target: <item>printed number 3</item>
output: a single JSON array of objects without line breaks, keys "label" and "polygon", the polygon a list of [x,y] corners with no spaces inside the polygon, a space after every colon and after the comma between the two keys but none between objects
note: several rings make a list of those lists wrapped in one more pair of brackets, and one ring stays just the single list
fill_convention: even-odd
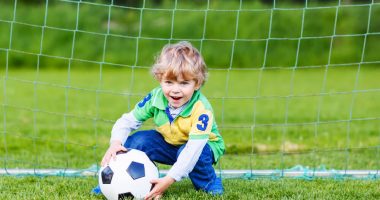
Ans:
[{"label": "printed number 3", "polygon": [[138,105],[140,108],[144,106],[146,103],[146,102],[150,100],[152,95],[150,93],[145,97],[144,98],[144,99],[139,102]]},{"label": "printed number 3", "polygon": [[202,124],[197,124],[197,128],[202,131],[205,131],[208,125],[209,118],[208,115],[204,114],[200,115],[198,119]]}]

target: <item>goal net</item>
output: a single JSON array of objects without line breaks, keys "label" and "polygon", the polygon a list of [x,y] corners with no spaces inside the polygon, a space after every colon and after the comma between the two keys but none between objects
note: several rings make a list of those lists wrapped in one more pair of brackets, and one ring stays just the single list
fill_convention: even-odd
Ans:
[{"label": "goal net", "polygon": [[[110,132],[113,124],[122,114],[131,110],[137,102],[159,84],[148,74],[157,54],[165,44],[186,40],[198,48],[204,57],[209,70],[210,76],[202,90],[212,104],[220,131],[226,143],[226,154],[216,166],[218,173],[223,176],[251,178],[293,176],[310,178],[318,176],[341,177],[361,176],[367,178],[378,177],[380,166],[380,32],[380,2],[376,0],[296,1],[190,1],[186,0],[164,1],[155,0],[133,1],[109,0],[76,0],[38,1],[10,0],[0,2],[0,169],[2,174],[69,175],[95,174],[109,142]],[[154,128],[153,122],[149,120],[142,129]],[[163,173],[168,167],[160,166]]]}]

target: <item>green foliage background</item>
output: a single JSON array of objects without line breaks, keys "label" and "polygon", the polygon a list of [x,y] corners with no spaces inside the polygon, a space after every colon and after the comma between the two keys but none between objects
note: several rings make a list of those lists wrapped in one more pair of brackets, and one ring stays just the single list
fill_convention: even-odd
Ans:
[{"label": "green foliage background", "polygon": [[[265,4],[254,1],[243,1],[241,7],[238,1],[219,2],[212,0],[207,11],[207,1],[195,3],[187,1],[165,1],[157,5],[152,1],[146,1],[143,10],[141,3],[136,7],[129,7],[114,5],[110,8],[108,3],[95,3],[86,0],[78,5],[75,1],[50,1],[37,4],[24,4],[20,2],[14,7],[13,1],[2,3],[0,10],[0,49],[13,49],[9,56],[9,65],[15,67],[28,67],[35,66],[36,56],[24,56],[23,52],[38,54],[41,46],[43,56],[52,56],[60,58],[70,58],[131,66],[150,66],[154,55],[167,43],[182,40],[189,40],[202,51],[209,67],[214,68],[247,68],[270,67],[315,66],[329,64],[360,63],[365,40],[364,62],[371,62],[380,60],[377,48],[380,44],[380,24],[376,22],[380,19],[380,4],[353,6],[349,4],[337,7],[339,1],[332,1],[324,4],[312,1],[307,4],[308,8],[303,12],[304,4],[277,3],[277,9],[271,10],[272,4]],[[66,68],[67,64],[61,59],[41,59],[41,66],[45,66]],[[42,47],[40,40],[43,31]],[[13,29],[11,38],[10,33],[11,26]],[[330,47],[331,45],[331,57],[329,61]]]}]

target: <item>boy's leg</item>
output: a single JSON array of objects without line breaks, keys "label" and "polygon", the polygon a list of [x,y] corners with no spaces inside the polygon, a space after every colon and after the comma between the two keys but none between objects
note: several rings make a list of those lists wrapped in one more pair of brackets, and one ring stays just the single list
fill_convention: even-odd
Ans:
[{"label": "boy's leg", "polygon": [[149,158],[154,161],[164,164],[173,165],[176,160],[176,156],[179,148],[173,145],[167,143],[164,139],[162,135],[155,130],[145,130],[143,131],[139,131],[129,136],[127,140],[124,145],[127,148],[137,149],[142,151],[146,153]]},{"label": "boy's leg", "polygon": [[[222,195],[224,190],[222,184],[221,179],[217,177],[214,169],[212,165],[214,162],[213,152],[208,144],[206,144],[202,151],[202,152],[193,170],[189,173],[189,177],[191,180],[196,189],[199,190],[199,189],[204,191],[215,195]],[[177,157],[181,151],[182,151],[186,144],[181,146],[180,151],[179,149]]]}]

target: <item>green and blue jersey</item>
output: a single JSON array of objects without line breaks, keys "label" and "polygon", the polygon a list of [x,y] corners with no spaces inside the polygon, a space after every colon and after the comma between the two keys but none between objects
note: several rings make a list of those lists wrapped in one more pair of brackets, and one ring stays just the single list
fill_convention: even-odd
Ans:
[{"label": "green and blue jersey", "polygon": [[210,146],[213,151],[216,163],[225,150],[224,142],[221,135],[218,130],[214,117],[212,108],[206,97],[199,91],[195,91],[192,97],[177,117],[173,119],[168,111],[168,101],[165,97],[161,88],[159,87],[153,90],[136,105],[132,112],[134,117],[141,123],[152,117],[156,126],[156,130],[164,137],[165,141],[173,145],[181,145],[190,140],[202,140],[207,139]]}]

